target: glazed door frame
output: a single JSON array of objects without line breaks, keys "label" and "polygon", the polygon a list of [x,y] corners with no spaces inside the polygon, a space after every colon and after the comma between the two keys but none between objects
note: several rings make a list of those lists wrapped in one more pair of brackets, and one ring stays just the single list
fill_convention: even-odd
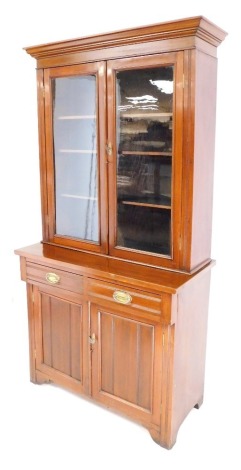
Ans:
[{"label": "glazed door frame", "polygon": [[[108,141],[112,147],[112,154],[108,159],[109,205],[109,255],[143,263],[173,268],[178,268],[180,251],[181,219],[181,199],[182,191],[181,187],[182,179],[183,109],[183,52],[173,52],[133,58],[126,58],[108,61],[107,66],[108,111]],[[116,179],[117,171],[117,152],[116,139],[117,135],[116,128],[116,95],[115,82],[116,72],[127,70],[144,69],[161,67],[164,66],[174,66],[173,118],[174,132],[173,130],[172,169],[172,204],[171,227],[171,256],[134,250],[117,245],[117,183]]]},{"label": "glazed door frame", "polygon": [[79,393],[89,394],[89,354],[88,331],[88,313],[87,304],[81,299],[80,295],[51,287],[38,285],[40,286],[32,286],[34,302],[33,307],[36,371],[39,371],[54,382],[67,387]]},{"label": "glazed door frame", "polygon": [[[84,64],[50,68],[44,70],[43,74],[44,88],[44,112],[46,144],[46,157],[43,152],[42,170],[46,175],[46,189],[47,195],[42,194],[43,210],[47,211],[43,218],[45,226],[47,224],[47,230],[44,226],[45,241],[51,243],[95,252],[106,253],[108,249],[107,244],[108,221],[107,194],[107,177],[105,157],[106,129],[106,63],[104,61],[87,64]],[[97,134],[96,138],[97,152],[98,194],[98,209],[99,241],[94,242],[69,236],[59,235],[56,232],[55,188],[54,153],[54,146],[53,139],[54,135],[53,124],[53,102],[51,81],[58,78],[77,77],[96,76],[96,112],[97,122],[96,126]],[[44,201],[47,197],[47,202]]]}]

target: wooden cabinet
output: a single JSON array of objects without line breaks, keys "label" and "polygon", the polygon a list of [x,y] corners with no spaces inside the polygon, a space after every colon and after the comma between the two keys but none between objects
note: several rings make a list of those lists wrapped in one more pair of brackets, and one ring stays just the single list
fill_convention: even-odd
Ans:
[{"label": "wooden cabinet", "polygon": [[212,181],[213,177],[216,74],[216,50],[226,33],[202,17],[189,19],[98,36],[27,48],[27,52],[37,59],[37,67],[43,234],[43,242],[20,250],[22,280],[27,281],[30,340],[31,380],[39,383],[51,381],[80,392],[143,423],[149,430],[155,441],[168,448],[174,444],[179,426],[190,410],[203,402],[206,330],[211,262]]}]

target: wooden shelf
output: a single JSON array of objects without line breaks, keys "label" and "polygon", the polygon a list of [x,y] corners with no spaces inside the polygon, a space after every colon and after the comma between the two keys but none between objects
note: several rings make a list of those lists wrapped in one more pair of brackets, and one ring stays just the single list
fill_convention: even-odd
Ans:
[{"label": "wooden shelf", "polygon": [[63,115],[65,116],[60,116],[56,119],[61,120],[75,120],[96,119],[96,115]]},{"label": "wooden shelf", "polygon": [[97,154],[97,151],[95,150],[88,150],[72,149],[59,149],[58,152],[60,153],[64,153],[81,154]]},{"label": "wooden shelf", "polygon": [[68,194],[64,193],[60,195],[63,197],[68,198],[72,198],[84,200],[90,200],[97,201],[97,197],[91,197],[78,195],[70,194]]},{"label": "wooden shelf", "polygon": [[148,207],[149,207],[161,209],[165,209],[170,210],[171,208],[171,198],[167,196],[161,196],[159,197],[148,197],[128,199],[121,200],[120,202],[125,205]]},{"label": "wooden shelf", "polygon": [[172,112],[154,113],[148,113],[148,110],[147,112],[137,113],[120,113],[120,117],[123,118],[134,118],[132,119],[139,118],[144,118],[146,119],[156,117],[172,117],[173,115],[173,113]]},{"label": "wooden shelf", "polygon": [[172,156],[172,152],[167,152],[149,151],[123,151],[119,153],[124,156],[132,155],[134,156],[138,155],[151,156]]},{"label": "wooden shelf", "polygon": [[161,205],[157,204],[145,203],[134,202],[128,201],[122,201],[122,204],[135,206],[150,207],[155,208],[171,210],[171,206]]}]

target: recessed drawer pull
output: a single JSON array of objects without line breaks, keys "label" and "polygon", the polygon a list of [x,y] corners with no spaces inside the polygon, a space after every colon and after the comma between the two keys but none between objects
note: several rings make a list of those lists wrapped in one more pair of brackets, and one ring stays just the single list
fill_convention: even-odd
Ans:
[{"label": "recessed drawer pull", "polygon": [[132,302],[132,298],[131,295],[123,291],[119,290],[115,290],[113,294],[113,299],[117,302],[121,304],[130,304]]},{"label": "recessed drawer pull", "polygon": [[48,272],[50,273],[47,273],[45,277],[47,281],[51,284],[56,284],[60,282],[60,276],[55,273],[54,273]]}]

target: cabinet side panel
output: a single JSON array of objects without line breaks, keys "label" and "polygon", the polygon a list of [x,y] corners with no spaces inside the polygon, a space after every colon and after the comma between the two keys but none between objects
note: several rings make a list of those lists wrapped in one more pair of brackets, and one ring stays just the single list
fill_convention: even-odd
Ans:
[{"label": "cabinet side panel", "polygon": [[173,394],[174,392],[173,407],[172,434],[176,435],[179,427],[184,418],[195,405],[202,403],[204,385],[205,363],[207,324],[209,295],[210,277],[210,271],[199,275],[187,284],[178,296],[178,305],[177,318],[175,326],[175,341],[174,364],[174,383]]},{"label": "cabinet side panel", "polygon": [[194,149],[193,200],[192,238],[191,259],[191,269],[197,267],[210,259],[211,249],[212,213],[213,191],[213,170],[214,166],[215,132],[216,100],[217,59],[197,50],[196,52],[196,66],[195,89],[195,126]]}]

